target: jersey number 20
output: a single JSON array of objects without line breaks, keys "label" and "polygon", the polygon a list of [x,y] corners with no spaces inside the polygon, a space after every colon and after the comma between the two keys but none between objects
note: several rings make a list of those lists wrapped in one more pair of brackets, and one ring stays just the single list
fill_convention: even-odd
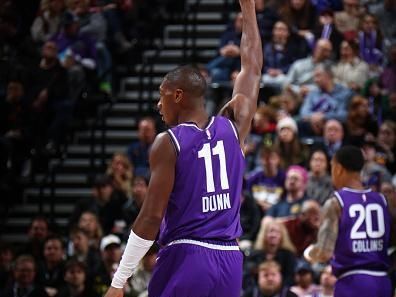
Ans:
[{"label": "jersey number 20", "polygon": [[215,147],[211,149],[210,143],[205,143],[202,148],[198,153],[198,158],[204,158],[206,175],[207,192],[215,192],[212,161],[212,156],[219,155],[220,171],[220,179],[222,191],[223,190],[229,189],[228,176],[227,177],[226,159],[225,154],[224,145],[222,140],[217,142]]},{"label": "jersey number 20", "polygon": [[[367,237],[373,239],[379,238],[383,236],[385,232],[385,228],[384,215],[382,207],[378,204],[369,204],[365,206],[358,204],[352,204],[349,209],[349,215],[352,219],[357,216],[357,218],[351,230],[350,237],[352,239],[366,239]],[[374,230],[373,223],[374,220],[376,220],[377,230]],[[360,227],[365,223],[365,228]],[[361,230],[365,229],[365,231]]]}]

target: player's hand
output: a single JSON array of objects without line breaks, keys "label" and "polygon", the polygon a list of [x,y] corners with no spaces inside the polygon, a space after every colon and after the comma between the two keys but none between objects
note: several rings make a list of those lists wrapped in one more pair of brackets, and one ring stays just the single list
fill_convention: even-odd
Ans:
[{"label": "player's hand", "polygon": [[115,288],[110,286],[108,290],[104,296],[105,297],[123,297],[124,295],[123,289],[121,289]]}]

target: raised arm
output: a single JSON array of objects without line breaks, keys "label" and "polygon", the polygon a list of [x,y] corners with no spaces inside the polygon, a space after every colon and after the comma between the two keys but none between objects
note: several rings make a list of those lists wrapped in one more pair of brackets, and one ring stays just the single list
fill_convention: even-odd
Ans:
[{"label": "raised arm", "polygon": [[241,62],[241,70],[236,79],[233,91],[232,99],[220,110],[220,115],[223,115],[233,120],[238,130],[241,146],[250,131],[250,127],[257,105],[257,101],[263,61],[263,57],[261,41],[257,24],[255,9],[255,0],[240,0],[240,4],[243,18],[243,24],[240,48]]},{"label": "raised arm", "polygon": [[327,200],[323,208],[323,221],[320,227],[318,234],[318,238],[317,243],[309,246],[304,253],[305,258],[309,261],[313,263],[317,262],[324,263],[328,261],[332,257],[334,250],[338,234],[338,222],[341,211],[340,205],[339,204],[335,197],[333,197]]}]

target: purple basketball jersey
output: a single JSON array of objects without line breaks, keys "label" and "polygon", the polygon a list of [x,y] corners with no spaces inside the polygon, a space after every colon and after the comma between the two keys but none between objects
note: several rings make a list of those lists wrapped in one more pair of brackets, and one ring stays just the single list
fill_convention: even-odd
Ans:
[{"label": "purple basketball jersey", "polygon": [[176,239],[221,240],[233,240],[240,236],[241,231],[239,211],[241,200],[242,180],[245,163],[239,142],[236,130],[232,122],[226,118],[217,116],[212,118],[205,129],[200,129],[193,123],[182,123],[168,131],[177,152],[177,157],[174,186],[170,198],[165,216],[162,222],[159,241],[164,245]]},{"label": "purple basketball jersey", "polygon": [[337,239],[333,258],[331,262],[334,275],[339,276],[348,272],[358,271],[366,270],[384,272],[388,269],[390,261],[387,255],[387,248],[389,247],[391,218],[388,209],[386,199],[381,194],[368,190],[356,190],[345,188],[334,193],[342,208]]}]

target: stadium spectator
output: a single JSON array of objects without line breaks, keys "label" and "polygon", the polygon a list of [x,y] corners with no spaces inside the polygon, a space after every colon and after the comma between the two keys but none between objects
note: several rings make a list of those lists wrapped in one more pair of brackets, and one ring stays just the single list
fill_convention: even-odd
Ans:
[{"label": "stadium spectator", "polygon": [[276,261],[272,260],[267,260],[261,263],[258,269],[259,271],[257,279],[257,285],[252,286],[246,290],[242,297],[275,297],[279,296],[288,297],[297,297],[284,283],[281,272],[281,267]]},{"label": "stadium spectator", "polygon": [[329,119],[336,119],[343,122],[347,119],[347,108],[353,92],[347,88],[334,82],[331,66],[327,64],[318,64],[314,70],[314,79],[315,83],[318,88],[309,92],[302,105],[300,111],[299,130],[303,136],[321,135],[325,121]]},{"label": "stadium spectator", "polygon": [[323,205],[325,201],[329,198],[333,191],[333,188],[330,175],[329,174],[329,160],[327,156],[326,152],[321,149],[316,149],[312,152],[309,163],[308,181],[306,190],[307,196],[311,199],[315,200]]},{"label": "stadium spectator", "polygon": [[343,0],[343,10],[335,13],[335,23],[338,30],[344,34],[345,39],[353,39],[357,37],[357,33],[359,28],[360,17],[362,8],[359,0]]},{"label": "stadium spectator", "polygon": [[113,275],[116,270],[122,254],[121,245],[121,240],[115,234],[110,234],[102,238],[100,245],[101,256],[101,260],[95,277],[93,281],[93,285],[94,291],[102,296],[107,290],[111,283]]},{"label": "stadium spectator", "polygon": [[380,76],[380,83],[383,87],[388,93],[395,92],[396,92],[396,43],[391,46],[391,47],[388,54],[389,58],[388,59],[388,63],[383,71]]},{"label": "stadium spectator", "polygon": [[330,59],[332,52],[332,45],[330,41],[326,39],[321,39],[316,42],[315,47],[313,51],[313,55],[296,61],[292,64],[287,74],[287,78],[286,85],[290,85],[290,86],[295,93],[297,93],[303,97],[313,88],[314,81],[313,74],[315,66],[316,65]]},{"label": "stadium spectator", "polygon": [[101,225],[105,234],[112,232],[116,220],[123,219],[122,212],[124,204],[127,202],[127,197],[121,192],[115,189],[112,184],[112,179],[108,176],[100,176],[97,177],[93,186],[92,197],[87,198],[80,200],[75,204],[74,209],[69,219],[69,226],[74,226],[78,221],[83,212],[88,211],[94,212],[98,216]]},{"label": "stadium spectator", "polygon": [[383,151],[385,155],[385,164],[387,168],[392,174],[396,174],[396,125],[395,121],[387,120],[380,125],[377,138],[377,143]]},{"label": "stadium spectator", "polygon": [[307,198],[305,191],[308,179],[308,174],[305,168],[298,165],[292,165],[286,170],[285,190],[279,202],[267,210],[267,216],[278,218],[294,217],[298,215],[301,211],[302,204]]},{"label": "stadium spectator", "polygon": [[342,125],[339,121],[334,119],[329,119],[331,120],[326,121],[324,125],[323,132],[323,138],[318,140],[314,143],[312,148],[313,150],[320,149],[326,153],[328,160],[331,160],[335,153],[344,143],[344,129]]},{"label": "stadium spectator", "polygon": [[327,39],[330,41],[335,52],[335,57],[338,59],[340,55],[339,49],[342,41],[343,41],[343,36],[341,32],[337,29],[334,23],[334,14],[333,10],[328,8],[321,10],[318,21],[319,20],[314,30],[315,40],[323,39]]},{"label": "stadium spectator", "polygon": [[95,274],[96,274],[98,266],[100,262],[100,254],[98,249],[89,245],[89,236],[85,230],[74,226],[70,232],[70,241],[68,247],[68,258],[74,259],[78,261],[83,262],[86,266],[86,278],[88,281],[92,281]]},{"label": "stadium spectator", "polygon": [[12,279],[12,272],[14,257],[14,252],[12,248],[12,245],[5,242],[0,242],[0,293],[7,286],[11,283]]},{"label": "stadium spectator", "polygon": [[310,51],[304,39],[295,34],[291,33],[286,21],[278,21],[273,25],[271,41],[264,44],[263,56],[266,62],[263,68],[263,79],[264,87],[271,87],[275,93],[279,93],[286,80],[286,75],[292,63],[297,60],[307,56]]},{"label": "stadium spectator", "polygon": [[77,261],[79,260],[69,260],[65,265],[65,271],[64,275],[65,285],[61,288],[59,290],[57,297],[100,297],[100,295],[93,291],[93,289],[87,282],[87,274],[86,270],[87,266],[82,262]]},{"label": "stadium spectator", "polygon": [[304,165],[307,160],[308,156],[308,152],[307,148],[303,145],[298,135],[298,130],[296,122],[290,117],[286,117],[279,120],[276,127],[278,136],[275,140],[274,145],[275,150],[277,150],[280,156],[280,163],[282,169],[286,169],[292,165]]},{"label": "stadium spectator", "polygon": [[258,205],[251,195],[246,191],[242,194],[241,208],[240,213],[240,219],[243,233],[238,242],[239,246],[242,251],[248,251],[251,249],[256,238],[257,233],[259,229],[260,225],[261,218],[262,218],[260,209]]},{"label": "stadium spectator", "polygon": [[258,24],[259,29],[261,38],[264,44],[269,41],[271,40],[272,30],[272,29],[274,25],[279,19],[278,13],[274,7],[268,4],[268,2],[263,0],[257,0],[256,2],[255,0],[256,17]]},{"label": "stadium spectator", "polygon": [[245,259],[244,269],[246,277],[245,282],[246,286],[254,282],[257,276],[259,264],[266,260],[274,260],[278,262],[281,268],[281,272],[284,282],[284,284],[291,285],[293,282],[294,271],[296,260],[294,253],[295,252],[295,248],[291,242],[286,229],[283,224],[271,218],[265,218],[261,221],[261,225],[253,248]]},{"label": "stadium spectator", "polygon": [[155,121],[152,117],[145,117],[139,120],[138,127],[138,139],[133,141],[127,148],[127,154],[129,159],[134,167],[134,174],[144,176],[147,178],[149,177],[149,151],[157,133]]},{"label": "stadium spectator", "polygon": [[278,152],[272,147],[261,147],[260,152],[261,168],[250,173],[246,179],[246,188],[249,194],[260,207],[262,216],[263,216],[270,207],[278,202],[283,192],[283,187],[285,180],[285,172],[280,167],[280,157]]},{"label": "stadium spectator", "polygon": [[212,78],[212,82],[229,82],[232,71],[240,68],[240,54],[239,50],[240,40],[242,32],[242,13],[238,13],[232,23],[228,25],[226,30],[221,36],[218,56],[212,60],[207,64],[207,68]]},{"label": "stadium spectator", "polygon": [[349,144],[354,145],[360,147],[364,143],[365,139],[374,139],[377,134],[378,128],[376,121],[372,119],[369,108],[369,101],[365,98],[361,96],[357,95],[352,98],[349,106],[347,119],[345,125],[345,141]]},{"label": "stadium spectator", "polygon": [[295,272],[295,280],[296,284],[289,289],[299,297],[304,297],[313,295],[319,291],[319,287],[314,282],[314,272],[310,264],[303,260],[300,260],[297,264]]},{"label": "stadium spectator", "polygon": [[302,37],[304,37],[308,43],[312,46],[314,42],[314,38],[313,31],[317,21],[316,12],[315,8],[312,4],[310,0],[286,0],[283,6],[279,10],[280,19],[287,23],[293,33],[296,33]]},{"label": "stadium spectator", "polygon": [[369,68],[368,64],[364,61],[360,59],[359,54],[359,50],[358,46],[355,41],[344,40],[340,45],[340,60],[333,66],[334,79],[336,83],[339,83],[355,91],[358,91],[363,88],[366,82],[369,78]]},{"label": "stadium spectator", "polygon": [[12,283],[2,291],[0,291],[2,297],[13,297],[17,296],[34,297],[51,297],[46,292],[43,287],[39,285],[35,282],[35,278],[37,270],[35,260],[31,255],[21,255],[15,260],[15,265],[13,270],[13,274],[14,278]]},{"label": "stadium spectator", "polygon": [[64,258],[65,256],[64,245],[63,241],[58,235],[53,235],[46,238],[44,245],[44,259],[38,263],[37,274],[37,280],[40,285],[44,286],[45,290],[50,297],[56,296],[59,290],[64,284],[64,279],[63,279],[65,264]]},{"label": "stadium spectator", "polygon": [[133,176],[133,171],[134,166],[129,160],[128,156],[123,153],[115,153],[112,158],[107,168],[106,173],[111,179],[113,187],[118,191],[121,191],[126,197],[130,198],[132,194],[131,191]]},{"label": "stadium spectator", "polygon": [[334,295],[334,290],[336,281],[336,277],[332,274],[332,270],[330,265],[326,265],[320,274],[320,284],[319,293],[316,294],[315,297],[330,297]]},{"label": "stadium spectator", "polygon": [[51,37],[59,31],[63,12],[65,8],[64,0],[51,0],[47,1],[41,1],[41,7],[39,13],[39,15],[35,18],[31,27],[31,35],[34,41],[40,46],[50,39]]},{"label": "stadium spectator", "polygon": [[321,209],[320,205],[317,201],[313,200],[305,200],[301,207],[301,211],[297,217],[289,219],[282,221],[286,228],[288,232],[290,238],[292,242],[296,249],[296,254],[298,257],[302,257],[304,250],[311,244],[316,241],[318,231],[321,220],[321,215],[320,213]]},{"label": "stadium spectator", "polygon": [[358,34],[359,45],[360,51],[360,56],[370,67],[370,75],[375,76],[380,73],[382,64],[384,60],[383,45],[383,38],[382,33],[378,25],[378,20],[374,15],[367,13],[362,17],[361,22],[361,29]]},{"label": "stadium spectator", "polygon": [[383,31],[385,45],[388,46],[396,43],[396,24],[394,18],[396,11],[396,5],[395,1],[391,0],[384,0],[379,6],[378,4],[376,9],[369,10],[377,17],[382,33]]},{"label": "stadium spectator", "polygon": [[96,248],[98,248],[103,234],[103,232],[98,216],[93,212],[88,210],[83,212],[82,213],[78,221],[77,226],[82,229],[86,232],[89,238],[89,246]]}]

